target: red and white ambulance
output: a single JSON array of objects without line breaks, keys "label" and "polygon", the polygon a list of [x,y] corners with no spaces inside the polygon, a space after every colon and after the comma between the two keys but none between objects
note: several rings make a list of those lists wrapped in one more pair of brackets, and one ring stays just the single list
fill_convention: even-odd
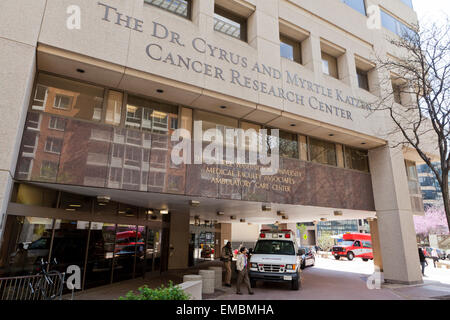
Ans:
[{"label": "red and white ambulance", "polygon": [[364,261],[373,260],[373,254],[371,238],[371,234],[355,233],[347,233],[342,235],[342,240],[338,245],[333,246],[332,251],[334,257],[338,260],[342,257],[346,257],[350,261],[356,258],[362,258]]}]

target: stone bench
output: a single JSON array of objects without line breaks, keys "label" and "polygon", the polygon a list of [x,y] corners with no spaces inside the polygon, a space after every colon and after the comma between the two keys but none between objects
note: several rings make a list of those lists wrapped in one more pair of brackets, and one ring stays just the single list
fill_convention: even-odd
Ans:
[{"label": "stone bench", "polygon": [[196,281],[187,281],[180,284],[179,286],[185,293],[190,295],[190,300],[202,300],[202,280],[198,280]]}]

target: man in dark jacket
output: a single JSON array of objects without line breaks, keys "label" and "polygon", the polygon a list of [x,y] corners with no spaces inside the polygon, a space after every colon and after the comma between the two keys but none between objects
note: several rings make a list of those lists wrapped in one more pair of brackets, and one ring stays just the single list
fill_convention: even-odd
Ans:
[{"label": "man in dark jacket", "polygon": [[427,263],[426,260],[425,256],[423,252],[422,247],[421,249],[419,246],[418,251],[420,262],[422,269],[422,275],[425,276],[424,273],[425,267]]},{"label": "man in dark jacket", "polygon": [[233,255],[231,244],[231,242],[227,242],[227,243],[222,249],[221,255],[221,259],[224,263],[226,271],[225,280],[225,286],[230,287],[231,287],[231,275],[232,269],[231,271],[231,266]]}]

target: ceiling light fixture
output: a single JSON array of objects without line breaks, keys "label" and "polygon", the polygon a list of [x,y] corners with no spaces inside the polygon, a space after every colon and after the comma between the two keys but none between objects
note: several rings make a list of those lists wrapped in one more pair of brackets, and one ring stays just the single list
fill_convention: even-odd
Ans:
[{"label": "ceiling light fixture", "polygon": [[262,211],[271,211],[272,209],[270,205],[263,205],[262,207]]},{"label": "ceiling light fixture", "polygon": [[79,73],[83,73],[81,74],[85,73],[85,70],[80,68],[78,68],[75,70]]},{"label": "ceiling light fixture", "polygon": [[230,216],[231,221],[232,220],[236,220],[236,216]]},{"label": "ceiling light fixture", "polygon": [[283,211],[277,211],[277,215],[280,216],[284,216],[285,214],[285,212]]},{"label": "ceiling light fixture", "polygon": [[198,207],[200,204],[200,202],[195,200],[190,200],[189,203],[190,206],[194,207]]},{"label": "ceiling light fixture", "polygon": [[247,221],[244,219],[240,219],[241,224],[242,223],[245,223]]},{"label": "ceiling light fixture", "polygon": [[335,210],[337,211],[334,211],[334,216],[342,216],[343,214],[343,212],[339,210]]},{"label": "ceiling light fixture", "polygon": [[320,221],[327,221],[327,219],[325,218],[320,218]]},{"label": "ceiling light fixture", "polygon": [[222,109],[226,109],[227,107],[223,105],[221,105],[220,108]]},{"label": "ceiling light fixture", "polygon": [[97,196],[97,199],[98,205],[103,206],[110,202],[110,197],[108,196],[99,196],[101,195]]},{"label": "ceiling light fixture", "polygon": [[217,215],[219,216],[223,216],[225,213],[222,211],[217,211]]},{"label": "ceiling light fixture", "polygon": [[157,89],[156,92],[159,93],[164,93],[164,90],[160,89]]},{"label": "ceiling light fixture", "polygon": [[160,209],[160,214],[165,215],[169,213],[169,210],[167,209],[162,209],[161,211]]}]

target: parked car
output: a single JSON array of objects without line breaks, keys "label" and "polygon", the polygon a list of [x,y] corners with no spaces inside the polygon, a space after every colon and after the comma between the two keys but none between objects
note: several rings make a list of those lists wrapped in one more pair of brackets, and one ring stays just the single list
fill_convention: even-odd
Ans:
[{"label": "parked car", "polygon": [[436,249],[439,257],[439,259],[444,260],[446,259],[446,255],[445,251],[440,249]]},{"label": "parked car", "polygon": [[301,257],[301,269],[303,269],[309,266],[314,266],[315,264],[315,249],[312,247],[300,247],[299,250],[304,250],[304,254]]}]

